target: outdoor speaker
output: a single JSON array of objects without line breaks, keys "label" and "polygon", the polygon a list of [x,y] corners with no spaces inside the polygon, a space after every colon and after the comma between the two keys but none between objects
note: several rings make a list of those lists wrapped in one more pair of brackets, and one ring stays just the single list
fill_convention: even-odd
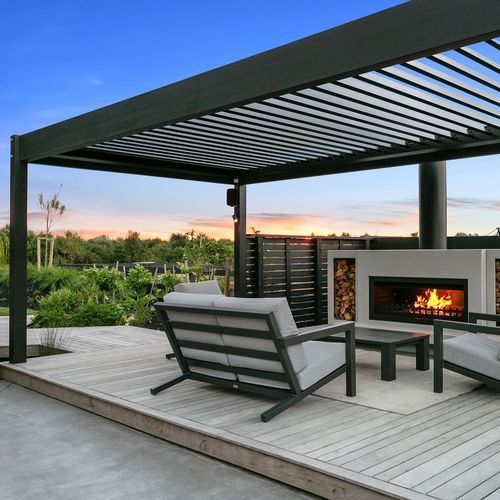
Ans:
[{"label": "outdoor speaker", "polygon": [[238,205],[238,190],[234,188],[231,188],[227,189],[227,205],[231,207],[234,207]]}]

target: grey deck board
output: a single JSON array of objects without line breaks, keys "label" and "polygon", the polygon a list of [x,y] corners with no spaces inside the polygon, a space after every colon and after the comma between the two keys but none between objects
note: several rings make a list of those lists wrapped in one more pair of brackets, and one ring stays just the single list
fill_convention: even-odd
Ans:
[{"label": "grey deck board", "polygon": [[[442,499],[498,497],[500,485],[500,393],[483,387],[408,415],[404,415],[317,396],[310,396],[269,423],[260,423],[259,414],[273,405],[275,401],[267,398],[222,389],[196,381],[185,381],[156,396],[150,394],[148,389],[180,374],[175,360],[166,360],[164,355],[169,349],[161,333],[120,327],[116,330],[107,328],[75,333],[75,353],[28,360],[26,366],[41,377],[47,377],[107,396],[117,398],[125,404],[134,404],[226,432],[236,437],[249,440],[256,449],[274,449],[293,454],[319,470],[335,466],[348,473],[355,472],[368,482],[377,480],[391,491],[391,487],[400,487],[404,498],[425,498]],[[41,332],[32,332],[33,339]]]},{"label": "grey deck board", "polygon": [[423,493],[428,493],[439,488],[455,478],[456,478],[496,454],[500,453],[500,442],[497,442],[487,447],[456,464],[435,475],[429,479],[419,484],[415,489]]},{"label": "grey deck board", "polygon": [[495,410],[495,406],[491,407],[478,402],[479,407],[477,412],[473,411],[477,408],[469,405],[464,408],[458,408],[446,415],[450,419],[444,423],[440,417],[437,417],[412,428],[409,435],[402,434],[391,436],[391,438],[380,441],[373,447],[369,447],[365,450],[361,450],[364,454],[353,460],[345,461],[351,456],[343,457],[342,464],[353,470],[364,471],[391,457],[399,455],[410,449],[414,448],[425,442],[432,442],[440,438],[447,432],[460,427],[471,420],[481,416],[481,410],[486,413],[490,413]]},{"label": "grey deck board", "polygon": [[466,440],[473,438],[498,424],[496,419],[500,418],[500,412],[498,409],[491,413],[472,420],[466,424],[450,431],[437,438],[393,457],[392,458],[363,471],[364,473],[375,476],[381,479],[389,481],[407,471],[412,469],[437,456],[454,448]]},{"label": "grey deck board", "polygon": [[314,456],[318,458],[339,464],[351,461],[378,449],[383,448],[384,444],[388,444],[399,440],[410,433],[415,432],[419,425],[423,428],[432,424],[438,425],[442,422],[446,421],[464,410],[469,405],[478,405],[485,396],[479,393],[471,395],[460,396],[447,402],[448,404],[435,407],[430,411],[403,416],[396,422],[378,427],[370,432],[366,432],[359,435],[354,435],[349,439],[319,451]]},{"label": "grey deck board", "polygon": [[465,494],[460,497],[460,500],[473,500],[484,499],[488,498],[488,500],[500,500],[500,471],[493,476],[472,489]]},{"label": "grey deck board", "polygon": [[488,482],[492,478],[500,471],[500,453],[497,453],[486,458],[481,462],[470,468],[437,488],[430,491],[430,494],[444,500],[452,500],[467,494],[472,490],[471,485]]},{"label": "grey deck board", "polygon": [[498,424],[493,428],[486,431],[482,434],[471,439],[423,464],[395,478],[390,482],[410,488],[413,488],[420,483],[455,464],[457,464],[464,459],[469,457],[500,440],[500,426]]}]

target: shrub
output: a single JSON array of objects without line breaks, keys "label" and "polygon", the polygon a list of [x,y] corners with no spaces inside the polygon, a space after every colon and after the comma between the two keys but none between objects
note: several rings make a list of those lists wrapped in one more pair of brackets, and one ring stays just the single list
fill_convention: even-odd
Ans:
[{"label": "shrub", "polygon": [[28,292],[31,296],[31,299],[36,301],[36,298],[48,295],[50,292],[64,288],[78,288],[82,281],[82,274],[77,270],[62,267],[42,268],[38,271],[34,265],[28,265]]},{"label": "shrub", "polygon": [[8,303],[9,293],[9,268],[6,264],[0,267],[0,304],[5,305],[5,307]]},{"label": "shrub", "polygon": [[175,285],[183,281],[181,277],[171,272],[167,272],[160,276],[158,281],[159,285],[161,285],[164,290],[165,294],[173,291]]},{"label": "shrub", "polygon": [[92,267],[90,268],[85,268],[82,272],[84,280],[84,289],[89,299],[92,299],[97,302],[106,302],[117,295],[123,288],[123,278],[121,273],[114,268],[103,267],[103,268]]},{"label": "shrub", "polygon": [[[29,264],[27,270],[27,281],[28,307],[36,307],[39,299],[47,295],[51,292],[63,288],[79,289],[83,278],[79,271],[62,267],[44,268],[37,270],[35,265]],[[9,270],[8,266],[0,266],[0,304],[7,305],[9,298]]]},{"label": "shrub", "polygon": [[98,304],[89,302],[84,304],[71,315],[70,326],[76,327],[91,326],[112,326],[125,324],[125,315],[122,306],[115,302],[110,302],[103,304]]},{"label": "shrub", "polygon": [[82,297],[80,293],[67,288],[51,292],[47,297],[42,297],[39,301],[39,310],[35,315],[33,322],[33,327],[51,327],[49,328],[72,326],[72,317],[75,312],[82,304]]},{"label": "shrub", "polygon": [[47,327],[51,328],[64,327],[99,326],[107,326],[120,325],[125,323],[125,316],[123,308],[119,303],[111,302],[104,304],[100,304],[86,301],[83,292],[65,288],[51,292],[47,297],[39,299],[39,310],[35,315],[33,322],[34,327]]},{"label": "shrub", "polygon": [[7,232],[8,231],[2,230],[0,232],[0,264],[2,265],[7,264],[7,263],[9,259],[9,236]]},{"label": "shrub", "polygon": [[140,265],[137,265],[129,270],[127,277],[127,286],[130,292],[137,298],[147,295],[151,286],[152,276],[151,272]]},{"label": "shrub", "polygon": [[135,307],[131,317],[128,321],[129,325],[133,326],[144,327],[148,326],[151,321],[153,317],[153,312],[150,303],[150,297],[145,296],[135,302]]}]

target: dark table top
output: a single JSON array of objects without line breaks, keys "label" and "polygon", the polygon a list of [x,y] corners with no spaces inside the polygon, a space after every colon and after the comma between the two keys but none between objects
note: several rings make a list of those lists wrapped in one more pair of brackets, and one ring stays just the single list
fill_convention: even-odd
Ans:
[{"label": "dark table top", "polygon": [[[429,333],[419,332],[404,332],[381,329],[356,327],[355,334],[356,343],[363,344],[363,343],[370,344],[390,344],[399,345],[415,343],[431,335]],[[338,337],[339,339],[343,339],[346,333],[342,332],[342,333],[332,335],[331,337]]]}]

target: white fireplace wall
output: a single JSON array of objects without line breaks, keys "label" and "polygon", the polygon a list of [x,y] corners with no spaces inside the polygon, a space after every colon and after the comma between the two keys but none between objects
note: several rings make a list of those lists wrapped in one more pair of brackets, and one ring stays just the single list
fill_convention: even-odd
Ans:
[{"label": "white fireplace wall", "polygon": [[[423,331],[431,331],[433,326],[427,325],[370,320],[369,316],[369,276],[432,278],[456,278],[468,280],[468,307],[469,311],[485,312],[494,311],[494,298],[490,295],[494,293],[494,282],[487,285],[486,274],[487,262],[494,267],[494,259],[493,254],[486,259],[487,250],[391,250],[387,251],[361,250],[333,250],[328,252],[328,313],[329,321],[334,320],[334,291],[333,260],[340,258],[356,258],[356,324],[360,326],[411,331],[417,329]],[[496,257],[500,258],[499,250]],[[490,273],[494,278],[494,272]]]},{"label": "white fireplace wall", "polygon": [[496,260],[500,259],[500,250],[486,250],[486,282],[487,294],[486,301],[487,299],[486,312],[492,314],[496,314],[496,272],[495,268],[496,264]]}]

